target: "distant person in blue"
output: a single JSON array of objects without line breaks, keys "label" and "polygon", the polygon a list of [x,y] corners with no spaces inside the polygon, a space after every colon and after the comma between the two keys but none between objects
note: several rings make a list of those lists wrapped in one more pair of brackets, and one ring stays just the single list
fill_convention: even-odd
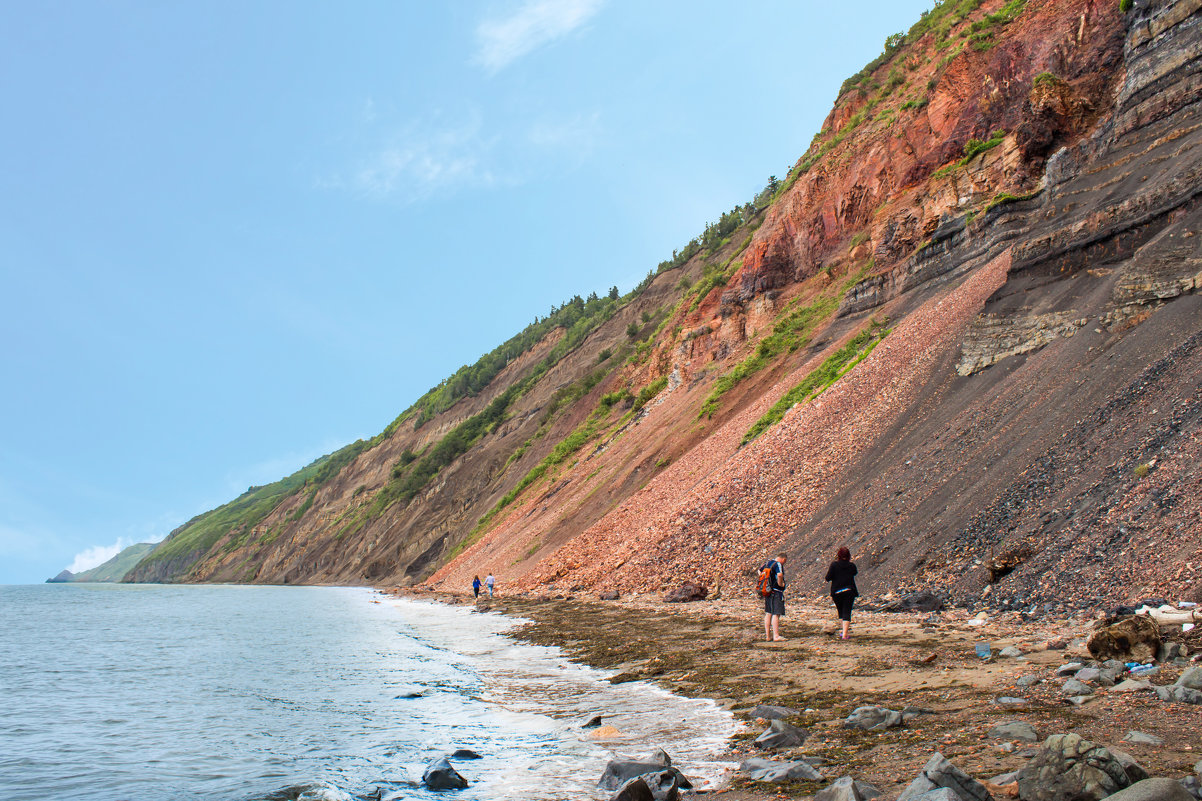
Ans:
[{"label": "distant person in blue", "polygon": [[495,579],[491,571],[486,577],[485,581],[488,591],[490,599],[494,594]]},{"label": "distant person in blue", "polygon": [[836,607],[838,617],[842,622],[841,639],[848,640],[852,608],[855,599],[859,594],[854,578],[858,572],[855,563],[851,561],[850,550],[845,546],[838,549],[836,559],[828,569],[825,580],[831,583],[831,595]]},{"label": "distant person in blue", "polygon": [[480,590],[482,583],[478,575],[475,575],[472,584],[473,591],[475,599],[479,597]]},{"label": "distant person in blue", "polygon": [[787,557],[785,553],[780,553],[772,560],[764,565],[761,570],[768,567],[771,571],[771,592],[764,598],[765,606],[764,626],[767,640],[772,642],[786,640],[780,635],[779,626],[781,617],[785,615],[784,593],[786,582],[783,570]]}]

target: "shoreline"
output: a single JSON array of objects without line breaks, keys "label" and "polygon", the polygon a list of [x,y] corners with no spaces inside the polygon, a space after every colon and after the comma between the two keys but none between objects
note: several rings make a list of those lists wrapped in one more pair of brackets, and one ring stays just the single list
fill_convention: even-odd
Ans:
[{"label": "shoreline", "polygon": [[[887,798],[896,798],[936,751],[980,782],[1023,767],[1031,756],[1032,744],[991,738],[987,732],[999,722],[1024,721],[1033,724],[1040,737],[1069,732],[1133,756],[1152,776],[1185,777],[1202,755],[1202,744],[1193,732],[1202,731],[1202,706],[1162,702],[1152,693],[1117,693],[1102,688],[1083,706],[1068,704],[1054,672],[1075,658],[1090,658],[1082,643],[1095,622],[1087,617],[1025,620],[1015,611],[981,618],[959,608],[933,614],[855,610],[850,641],[834,639],[835,613],[829,601],[792,598],[781,628],[785,643],[763,642],[762,609],[753,597],[667,604],[654,594],[605,602],[562,595],[556,598],[500,595],[476,601],[476,608],[526,620],[506,634],[518,641],[557,646],[573,661],[614,672],[611,683],[645,680],[685,697],[710,699],[751,725],[730,739],[725,757],[735,763],[751,757],[815,761],[825,778],[820,782],[763,783],[738,776],[714,793],[732,801],[764,801],[786,797],[808,797],[843,775],[871,783]],[[811,732],[803,746],[774,752],[758,751],[751,742],[763,729],[745,713],[759,703],[798,710],[786,720]],[[867,705],[922,710],[899,728],[870,733],[841,726],[854,708]],[[471,595],[403,588],[379,588],[382,593],[472,607]],[[1159,746],[1122,741],[1131,730],[1163,738]],[[1171,683],[1183,668],[1166,664],[1156,678],[1157,683]],[[1029,701],[1023,708],[1003,707],[995,701],[1000,696],[1018,696]],[[998,659],[997,652],[1010,645],[1022,650],[1022,657]],[[977,643],[988,643],[996,656],[982,660],[974,650]],[[1041,679],[1033,686],[1020,686],[1022,677]],[[1200,644],[1193,638],[1190,651],[1196,654]]]}]

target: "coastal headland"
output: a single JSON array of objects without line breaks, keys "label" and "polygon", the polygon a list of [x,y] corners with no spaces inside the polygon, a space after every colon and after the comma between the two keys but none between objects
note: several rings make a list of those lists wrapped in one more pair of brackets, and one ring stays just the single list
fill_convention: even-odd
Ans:
[{"label": "coastal headland", "polygon": [[[1085,644],[1106,613],[1093,609],[1074,616],[1028,616],[1020,612],[978,613],[964,608],[908,612],[881,611],[890,599],[871,598],[855,614],[851,640],[837,640],[834,611],[826,597],[791,599],[779,643],[763,642],[761,606],[750,595],[667,605],[657,593],[603,602],[583,595],[550,597],[531,594],[480,599],[476,608],[526,619],[510,636],[532,643],[557,646],[576,661],[614,672],[610,682],[651,681],[681,695],[713,699],[747,722],[746,730],[731,740],[729,758],[735,764],[754,758],[812,762],[822,779],[759,782],[738,771],[717,795],[739,801],[812,796],[845,775],[878,788],[884,798],[897,798],[937,753],[990,789],[994,798],[1017,797],[1017,780],[1006,776],[1031,764],[1050,735],[1071,734],[1133,758],[1148,776],[1181,779],[1192,776],[1202,755],[1202,706],[1161,700],[1150,686],[1170,686],[1199,663],[1188,658],[1202,651],[1202,636],[1178,625],[1162,627],[1164,641],[1176,656],[1155,664],[1154,669],[1111,677],[1085,672],[1096,662]],[[809,732],[802,745],[764,750],[753,743],[771,722],[755,713],[761,705],[787,708],[783,721]],[[863,706],[900,712],[898,723],[870,731],[844,725]],[[400,588],[391,592],[453,604],[472,605],[471,597]],[[1066,695],[1076,674],[1083,676],[1080,695]],[[1128,679],[1150,685],[1133,691],[1121,683]]]}]

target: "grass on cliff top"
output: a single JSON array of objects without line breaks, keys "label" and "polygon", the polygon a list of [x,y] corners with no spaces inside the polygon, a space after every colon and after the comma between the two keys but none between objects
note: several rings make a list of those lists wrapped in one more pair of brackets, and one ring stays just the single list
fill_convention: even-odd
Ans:
[{"label": "grass on cliff top", "polygon": [[887,321],[873,320],[870,325],[811,372],[797,385],[790,390],[744,434],[741,445],[749,443],[770,427],[781,420],[787,411],[795,405],[815,398],[867,357],[881,340],[888,334],[890,329],[885,328]]},{"label": "grass on cliff top", "polygon": [[359,440],[333,453],[319,458],[307,466],[285,478],[267,485],[252,487],[236,499],[215,509],[192,518],[141,560],[138,566],[147,566],[194,554],[201,558],[223,537],[237,531],[229,550],[245,542],[254,528],[284,500],[307,487],[313,492],[336,475],[371,443],[365,440]]},{"label": "grass on cliff top", "polygon": [[836,293],[822,293],[807,305],[790,304],[770,334],[761,339],[753,353],[729,372],[719,378],[698,412],[698,418],[711,418],[720,409],[722,398],[739,384],[773,362],[780,355],[787,352],[793,352],[807,344],[816,330],[836,311],[842,298],[850,288],[860,281],[873,266],[870,261],[862,270],[847,279]]}]

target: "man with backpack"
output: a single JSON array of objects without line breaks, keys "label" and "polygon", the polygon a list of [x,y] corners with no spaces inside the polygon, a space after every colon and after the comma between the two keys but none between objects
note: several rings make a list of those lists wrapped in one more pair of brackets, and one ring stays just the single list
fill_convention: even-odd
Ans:
[{"label": "man with backpack", "polygon": [[786,584],[783,569],[788,555],[781,553],[761,567],[757,584],[757,590],[764,599],[765,609],[764,623],[766,638],[769,642],[786,640],[780,635],[779,628],[780,617],[786,614],[783,595]]}]

